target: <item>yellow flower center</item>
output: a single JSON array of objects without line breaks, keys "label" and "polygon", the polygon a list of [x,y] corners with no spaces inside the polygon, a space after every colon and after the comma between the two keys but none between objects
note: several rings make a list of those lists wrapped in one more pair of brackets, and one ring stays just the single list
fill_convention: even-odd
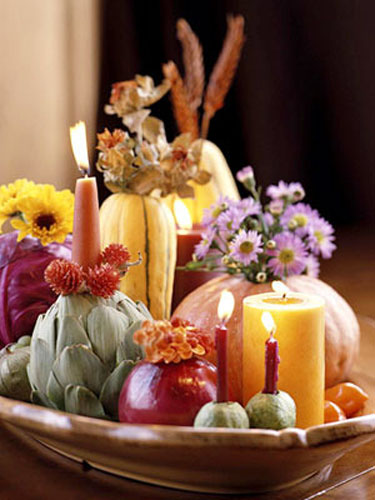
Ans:
[{"label": "yellow flower center", "polygon": [[286,248],[282,250],[281,251],[278,258],[279,258],[279,260],[282,264],[286,265],[292,262],[293,262],[295,255],[294,251],[292,249]]},{"label": "yellow flower center", "polygon": [[322,243],[322,242],[324,239],[324,237],[321,231],[318,230],[314,232],[314,234],[317,239],[318,243]]},{"label": "yellow flower center", "polygon": [[254,248],[254,244],[250,241],[245,241],[241,243],[239,247],[240,252],[243,253],[248,254],[252,252]]},{"label": "yellow flower center", "polygon": [[304,227],[307,225],[308,221],[308,217],[304,214],[300,213],[301,214],[295,214],[293,218],[293,219],[296,223],[298,227]]}]

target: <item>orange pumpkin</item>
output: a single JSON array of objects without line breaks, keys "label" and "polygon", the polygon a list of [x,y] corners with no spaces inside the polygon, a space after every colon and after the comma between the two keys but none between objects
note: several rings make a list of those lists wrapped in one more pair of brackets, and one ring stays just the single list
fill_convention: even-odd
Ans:
[{"label": "orange pumpkin", "polygon": [[[236,303],[233,314],[228,324],[228,333],[229,337],[228,354],[229,369],[228,370],[229,382],[236,399],[240,401],[242,392],[242,301],[247,296],[271,291],[271,284],[255,284],[248,281],[243,277],[227,275],[223,275],[208,282],[195,290],[184,299],[174,312],[173,317],[181,317],[214,334],[214,328],[218,321],[217,316],[217,308],[221,290],[228,289],[234,294]],[[331,287],[320,280],[306,276],[293,276],[288,278],[286,283],[292,291],[315,294],[323,297],[326,303],[326,353],[325,357],[326,365],[326,388],[345,380],[348,376],[359,347],[359,326],[353,311],[345,300]],[[214,353],[209,360],[216,362]]]}]

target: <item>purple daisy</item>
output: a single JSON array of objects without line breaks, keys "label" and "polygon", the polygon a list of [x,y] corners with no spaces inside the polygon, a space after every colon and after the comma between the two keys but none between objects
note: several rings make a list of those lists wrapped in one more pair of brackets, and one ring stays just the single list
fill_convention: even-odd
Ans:
[{"label": "purple daisy", "polygon": [[280,199],[275,199],[270,202],[269,207],[271,214],[275,215],[279,215],[283,212],[284,206],[284,201]]},{"label": "purple daisy", "polygon": [[272,256],[268,263],[268,265],[272,270],[275,275],[281,278],[283,277],[302,273],[306,266],[306,261],[307,253],[304,245],[301,239],[295,234],[288,232],[284,232],[274,236],[273,240],[275,241],[277,247],[273,250],[267,250],[268,255]]},{"label": "purple daisy", "polygon": [[217,202],[211,205],[210,207],[203,210],[202,224],[205,228],[209,226],[214,222],[215,222],[219,215],[234,204],[235,202],[226,196],[220,195]]},{"label": "purple daisy", "polygon": [[258,215],[261,211],[261,204],[254,199],[255,198],[249,197],[239,201],[237,204],[238,208],[244,213],[245,217],[256,215]]},{"label": "purple daisy", "polygon": [[216,223],[219,230],[224,233],[227,238],[227,233],[233,234],[235,232],[239,229],[241,224],[245,217],[245,214],[236,206],[234,206],[229,208],[220,214],[217,218]]},{"label": "purple daisy", "polygon": [[206,231],[201,234],[201,240],[196,246],[195,244],[194,253],[198,260],[200,260],[204,259],[209,251],[216,234],[216,231],[211,229]]},{"label": "purple daisy", "polygon": [[275,199],[288,199],[292,201],[299,201],[303,199],[305,195],[305,192],[301,184],[295,182],[288,184],[283,181],[279,181],[278,185],[271,185],[267,187],[266,193],[270,198]]},{"label": "purple daisy", "polygon": [[306,264],[305,271],[306,275],[311,277],[318,278],[320,269],[320,265],[318,260],[314,255],[310,254],[306,257],[305,264]]},{"label": "purple daisy", "polygon": [[316,217],[313,221],[309,229],[308,243],[309,247],[314,254],[317,255],[321,254],[323,258],[327,259],[331,257],[333,252],[336,248],[336,246],[333,242],[335,238],[333,234],[334,230],[332,226],[324,219],[320,217]]},{"label": "purple daisy", "polygon": [[236,177],[239,182],[243,183],[254,178],[254,174],[253,169],[251,166],[247,166],[237,172]]},{"label": "purple daisy", "polygon": [[265,212],[263,216],[264,221],[267,225],[269,227],[273,225],[275,221],[273,215],[268,212]]},{"label": "purple daisy", "polygon": [[287,207],[283,215],[281,216],[280,221],[285,230],[295,230],[295,232],[298,236],[303,237],[309,233],[309,229],[315,218],[320,217],[317,211],[312,209],[309,205],[302,203],[298,203],[295,205],[291,205]]},{"label": "purple daisy", "polygon": [[230,256],[241,263],[246,266],[250,265],[250,262],[257,261],[258,257],[257,254],[262,252],[262,240],[261,235],[254,231],[247,231],[241,230],[231,243],[230,246]]}]

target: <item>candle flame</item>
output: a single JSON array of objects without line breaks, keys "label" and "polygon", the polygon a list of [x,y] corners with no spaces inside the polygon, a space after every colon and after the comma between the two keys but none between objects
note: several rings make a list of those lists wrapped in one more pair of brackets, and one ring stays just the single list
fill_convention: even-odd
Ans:
[{"label": "candle flame", "polygon": [[87,143],[86,126],[84,122],[80,121],[70,128],[70,136],[71,144],[76,163],[77,163],[78,167],[82,174],[87,174],[89,170],[89,163],[87,147]]},{"label": "candle flame", "polygon": [[233,312],[235,304],[235,300],[233,294],[229,291],[225,289],[221,293],[220,299],[217,312],[219,319],[225,322],[229,321],[230,318]]},{"label": "candle flame", "polygon": [[188,209],[182,200],[176,199],[174,202],[174,215],[178,225],[180,229],[191,229],[192,227],[192,220]]},{"label": "candle flame", "polygon": [[273,281],[271,286],[272,286],[273,291],[282,295],[283,298],[287,297],[286,296],[290,291],[290,289],[281,281]]},{"label": "candle flame", "polygon": [[263,312],[261,318],[263,324],[265,328],[269,334],[274,334],[276,330],[276,325],[273,318],[272,314],[270,312],[266,311],[267,312]]}]

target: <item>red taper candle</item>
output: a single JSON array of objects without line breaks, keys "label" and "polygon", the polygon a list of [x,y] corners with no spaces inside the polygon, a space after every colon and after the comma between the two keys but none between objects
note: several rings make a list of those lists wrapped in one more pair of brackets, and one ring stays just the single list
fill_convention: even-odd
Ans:
[{"label": "red taper candle", "polygon": [[217,402],[224,402],[228,401],[228,362],[227,357],[228,331],[225,323],[230,320],[234,307],[234,297],[232,293],[227,290],[223,290],[221,294],[218,309],[218,316],[221,321],[215,328],[215,344],[217,356]]},{"label": "red taper candle", "polygon": [[227,328],[224,323],[216,326],[215,331],[215,344],[217,356],[217,394],[216,398],[217,402],[224,402],[228,401],[228,373],[227,350]]},{"label": "red taper candle", "polygon": [[270,335],[265,344],[265,385],[262,393],[277,394],[278,370],[278,366],[280,362],[278,342],[274,337],[275,330],[271,329]]}]

